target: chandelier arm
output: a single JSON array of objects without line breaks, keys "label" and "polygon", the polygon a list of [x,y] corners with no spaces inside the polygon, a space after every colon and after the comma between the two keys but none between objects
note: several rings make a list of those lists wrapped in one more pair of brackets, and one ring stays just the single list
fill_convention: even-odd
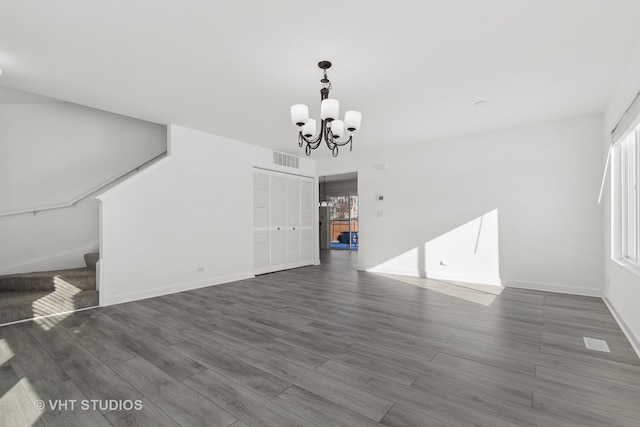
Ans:
[{"label": "chandelier arm", "polygon": [[313,138],[308,138],[303,135],[302,132],[299,132],[299,146],[302,147],[303,143],[302,144],[303,141],[308,144],[313,146],[313,149],[317,148],[321,141],[321,138],[322,134],[319,134],[317,137]]},{"label": "chandelier arm", "polygon": [[299,133],[298,141],[301,148],[303,146],[303,142],[306,143],[305,150],[305,155],[310,156],[312,150],[314,150],[318,148],[322,141],[325,130],[328,129],[324,120],[321,120],[321,129],[317,137],[313,138],[308,138],[303,135],[301,130]]},{"label": "chandelier arm", "polygon": [[352,143],[352,141],[353,137],[351,135],[348,140],[342,141],[336,141],[334,138],[333,142],[335,145],[340,146],[344,146],[348,144]]},{"label": "chandelier arm", "polygon": [[324,132],[323,131],[324,137],[324,139],[326,144],[329,149],[332,149],[333,145],[333,136],[328,126],[327,126]]}]

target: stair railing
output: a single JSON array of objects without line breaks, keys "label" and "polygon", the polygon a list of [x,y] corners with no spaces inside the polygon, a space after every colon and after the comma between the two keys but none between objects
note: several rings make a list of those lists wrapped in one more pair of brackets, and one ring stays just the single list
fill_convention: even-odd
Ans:
[{"label": "stair railing", "polygon": [[109,186],[123,179],[128,176],[138,172],[141,169],[161,158],[166,156],[167,151],[165,151],[135,167],[85,192],[74,198],[69,202],[41,207],[4,212],[0,213],[0,217],[4,217],[29,213],[33,213],[34,216],[41,212],[66,208],[74,207],[81,201]]}]

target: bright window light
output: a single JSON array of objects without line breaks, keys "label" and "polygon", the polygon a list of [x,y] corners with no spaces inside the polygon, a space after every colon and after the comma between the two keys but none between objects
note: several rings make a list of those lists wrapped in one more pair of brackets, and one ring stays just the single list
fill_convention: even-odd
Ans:
[{"label": "bright window light", "polygon": [[612,258],[640,274],[640,124],[632,132],[621,141],[614,145],[613,152],[612,184],[613,188],[612,211],[613,228],[614,232],[612,250]]}]

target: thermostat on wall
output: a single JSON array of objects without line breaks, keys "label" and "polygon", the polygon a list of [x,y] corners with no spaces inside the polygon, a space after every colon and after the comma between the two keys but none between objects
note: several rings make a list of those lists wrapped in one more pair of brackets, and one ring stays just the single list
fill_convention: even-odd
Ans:
[{"label": "thermostat on wall", "polygon": [[376,198],[377,201],[384,201],[384,196],[382,195],[377,195]]}]

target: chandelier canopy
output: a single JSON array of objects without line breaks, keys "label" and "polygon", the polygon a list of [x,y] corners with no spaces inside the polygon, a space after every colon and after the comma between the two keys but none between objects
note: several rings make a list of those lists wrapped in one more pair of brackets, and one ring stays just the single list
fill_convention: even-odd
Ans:
[{"label": "chandelier canopy", "polygon": [[[322,87],[320,91],[321,97],[321,119],[320,132],[316,136],[316,119],[309,119],[309,111],[307,105],[299,104],[291,106],[291,117],[293,124],[297,125],[299,129],[298,143],[300,147],[306,144],[305,149],[306,156],[310,156],[312,150],[318,148],[324,139],[334,158],[338,157],[338,148],[350,143],[350,151],[352,147],[353,133],[360,128],[361,120],[361,113],[357,111],[346,111],[344,120],[339,120],[339,101],[328,97],[332,86],[327,76],[327,70],[333,65],[328,61],[322,61],[318,63],[319,68],[323,70]],[[350,138],[342,141],[338,140],[345,135],[345,128]]]}]

